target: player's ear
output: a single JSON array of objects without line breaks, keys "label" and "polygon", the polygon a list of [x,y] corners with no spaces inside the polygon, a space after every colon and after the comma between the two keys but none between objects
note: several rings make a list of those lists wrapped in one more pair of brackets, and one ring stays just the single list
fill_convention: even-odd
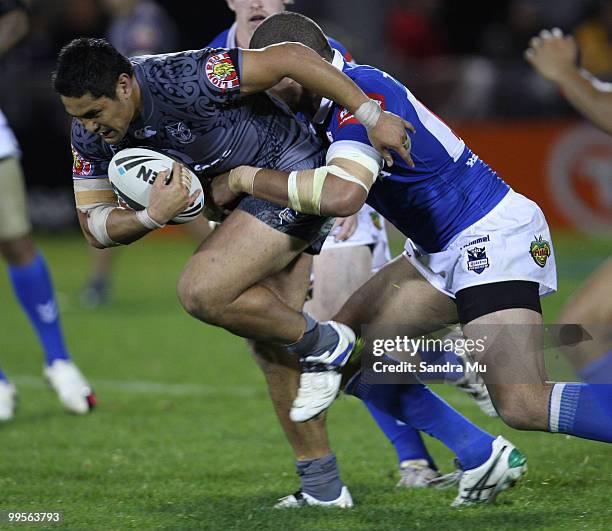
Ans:
[{"label": "player's ear", "polygon": [[123,73],[118,77],[116,88],[116,97],[121,100],[130,99],[133,89],[133,79],[129,74]]},{"label": "player's ear", "polygon": [[230,10],[232,10],[234,13],[235,11],[235,0],[226,0],[226,2]]}]

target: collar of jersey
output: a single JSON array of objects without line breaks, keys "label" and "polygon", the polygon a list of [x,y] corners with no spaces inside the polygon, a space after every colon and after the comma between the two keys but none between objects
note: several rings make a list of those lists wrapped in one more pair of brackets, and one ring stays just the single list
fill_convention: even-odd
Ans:
[{"label": "collar of jersey", "polygon": [[[331,108],[334,102],[326,98],[322,98],[319,108],[313,117],[312,122],[316,124],[322,124],[326,119]],[[332,66],[343,72],[344,64],[344,59],[341,53],[337,50],[333,48],[334,54],[332,61]]]}]

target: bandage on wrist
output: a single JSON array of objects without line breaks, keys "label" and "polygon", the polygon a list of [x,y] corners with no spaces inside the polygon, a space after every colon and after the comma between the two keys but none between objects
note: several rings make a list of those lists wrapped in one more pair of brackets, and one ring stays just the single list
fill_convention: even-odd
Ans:
[{"label": "bandage on wrist", "polygon": [[262,168],[258,168],[249,166],[240,166],[230,171],[228,179],[228,185],[233,194],[238,194],[245,193],[253,195],[254,185],[254,180],[256,175],[260,170]]},{"label": "bandage on wrist", "polygon": [[148,209],[143,209],[145,210],[138,211],[136,215],[137,219],[141,222],[143,226],[151,230],[159,228],[163,228],[166,224],[161,224],[152,218],[151,217],[148,212]]},{"label": "bandage on wrist", "polygon": [[369,99],[368,101],[360,105],[360,106],[354,114],[355,118],[368,130],[375,127],[382,112],[381,108],[375,100]]}]

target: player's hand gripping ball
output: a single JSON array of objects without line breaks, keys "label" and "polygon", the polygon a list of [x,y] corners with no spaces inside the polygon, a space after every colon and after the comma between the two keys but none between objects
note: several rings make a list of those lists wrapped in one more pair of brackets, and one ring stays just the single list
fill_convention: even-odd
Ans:
[{"label": "player's hand gripping ball", "polygon": [[[127,148],[115,154],[110,163],[108,174],[112,187],[120,202],[124,206],[139,211],[148,207],[151,188],[158,174],[166,169],[172,171],[173,163],[177,161],[166,154],[147,148]],[[195,202],[187,207],[183,212],[173,218],[169,223],[180,224],[191,221],[200,215],[204,206],[204,193],[199,179],[192,171],[185,167],[184,172],[190,182],[189,192],[191,196],[199,189],[200,193]]]}]

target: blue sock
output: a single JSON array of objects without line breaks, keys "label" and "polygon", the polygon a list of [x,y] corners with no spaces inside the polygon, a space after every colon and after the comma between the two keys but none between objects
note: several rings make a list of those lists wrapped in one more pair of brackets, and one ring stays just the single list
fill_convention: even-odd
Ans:
[{"label": "blue sock", "polygon": [[44,351],[47,364],[51,364],[55,359],[69,359],[65,346],[51,280],[43,255],[38,253],[32,262],[24,266],[9,266],[9,275],[16,296],[29,318],[32,325],[36,331]]},{"label": "blue sock", "polygon": [[413,460],[422,459],[426,460],[433,469],[437,469],[433,459],[428,452],[424,444],[419,431],[409,425],[399,421],[380,410],[369,401],[363,401],[380,428],[394,447],[397,453],[399,463],[408,460]]},{"label": "blue sock", "polygon": [[490,457],[494,438],[473,424],[421,383],[407,384],[371,384],[366,381],[366,373],[361,372],[347,384],[346,392],[372,403],[379,409],[421,431],[439,440],[455,453],[463,470],[467,470],[478,467]]},{"label": "blue sock", "polygon": [[603,356],[587,365],[580,371],[580,375],[583,380],[590,385],[591,392],[601,407],[606,411],[612,422],[612,350]]},{"label": "blue sock", "polygon": [[568,434],[583,438],[607,442],[612,442],[612,425],[609,414],[610,408],[609,403],[596,400],[592,389],[599,387],[609,387],[595,384],[573,383],[556,383],[552,389],[549,402],[549,431]]},{"label": "blue sock", "polygon": [[[456,353],[451,351],[447,352],[443,351],[419,351],[420,356],[422,361],[432,368],[432,372],[419,372],[419,379],[422,381],[444,381],[451,382],[460,379],[464,374],[464,362]],[[448,370],[444,370],[447,363],[448,363]]]},{"label": "blue sock", "polygon": [[6,375],[2,370],[0,367],[0,381],[8,381],[8,379]]}]

